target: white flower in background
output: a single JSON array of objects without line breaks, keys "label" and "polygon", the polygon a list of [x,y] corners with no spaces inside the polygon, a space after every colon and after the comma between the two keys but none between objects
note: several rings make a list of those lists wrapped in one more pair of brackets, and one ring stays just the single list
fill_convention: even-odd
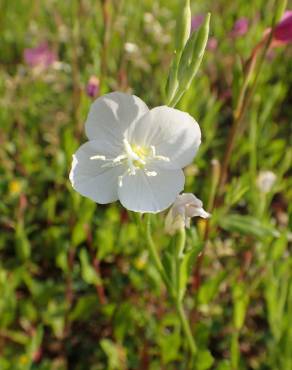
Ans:
[{"label": "white flower in background", "polygon": [[138,46],[134,43],[128,42],[126,42],[124,46],[125,51],[129,53],[130,54],[134,54],[138,52],[139,50]]},{"label": "white flower in background", "polygon": [[173,203],[177,195],[183,190],[185,179],[182,168],[191,163],[201,142],[201,134],[199,126],[195,120],[188,114],[172,108],[162,106],[149,110],[145,103],[137,97],[118,92],[114,92],[99,98],[92,104],[85,126],[86,134],[90,141],[82,145],[73,156],[73,160],[70,177],[73,188],[81,194],[101,204],[113,202],[119,199],[123,206],[131,211],[156,213],[165,209]]},{"label": "white flower in background", "polygon": [[165,222],[165,230],[168,234],[173,235],[177,231],[185,227],[190,228],[190,218],[199,216],[203,218],[209,218],[211,215],[203,209],[203,204],[201,200],[197,198],[194,194],[190,193],[182,193],[184,194],[178,195],[173,205],[169,211],[166,217]]},{"label": "white flower in background", "polygon": [[262,193],[266,193],[270,192],[276,180],[276,176],[273,172],[269,171],[261,171],[258,176],[257,179],[257,185],[259,189]]}]

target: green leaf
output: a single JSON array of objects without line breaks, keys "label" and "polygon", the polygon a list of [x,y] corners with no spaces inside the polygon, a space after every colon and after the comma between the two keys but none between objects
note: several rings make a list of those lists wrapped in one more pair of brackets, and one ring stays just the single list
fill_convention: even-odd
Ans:
[{"label": "green leaf", "polygon": [[103,339],[100,341],[100,345],[107,357],[108,361],[108,370],[122,370],[126,368],[126,357],[124,349],[120,346],[112,341],[108,339]]},{"label": "green leaf", "polygon": [[233,284],[232,288],[233,308],[233,324],[236,329],[239,330],[241,329],[244,323],[246,312],[249,302],[249,295],[248,290],[244,283],[240,281],[239,283],[238,281]]},{"label": "green leaf", "polygon": [[27,354],[28,354],[30,359],[32,359],[37,350],[41,347],[41,344],[43,340],[44,332],[42,325],[39,325],[36,330],[34,334],[30,338],[30,340],[27,346]]},{"label": "green leaf", "polygon": [[168,279],[172,287],[176,287],[177,285],[176,263],[176,262],[174,254],[167,250],[168,251],[165,251],[162,257],[162,263],[166,273]]},{"label": "green leaf", "polygon": [[73,229],[72,234],[72,242],[73,246],[77,246],[86,240],[87,236],[87,232],[86,227],[89,227],[96,207],[95,203],[89,200],[85,199],[83,199],[81,203],[81,206],[79,206],[79,212],[81,216],[80,219],[76,224]]},{"label": "green leaf", "polygon": [[283,253],[284,253],[288,245],[288,238],[286,233],[284,233],[279,237],[280,238],[275,240],[270,249],[270,258],[275,261],[283,257]]},{"label": "green leaf", "polygon": [[195,361],[195,369],[198,370],[205,370],[210,369],[214,362],[214,359],[209,350],[199,350],[196,356]]},{"label": "green leaf", "polygon": [[23,222],[19,222],[16,227],[15,240],[16,247],[16,251],[17,255],[21,261],[25,261],[26,260],[30,257],[31,251],[30,243],[27,237],[26,232],[24,228]]},{"label": "green leaf", "polygon": [[72,321],[77,320],[84,321],[88,320],[92,314],[93,313],[97,311],[98,307],[98,299],[96,294],[88,294],[84,296],[79,298],[76,305],[71,313],[69,317],[71,322]]},{"label": "green leaf", "polygon": [[244,235],[250,235],[260,239],[264,239],[269,236],[272,237],[279,237],[279,232],[271,225],[267,225],[258,219],[252,216],[246,215],[233,214],[229,214],[224,217],[222,217],[218,220],[219,226],[225,230],[233,232],[237,232]]},{"label": "green leaf", "polygon": [[214,298],[217,293],[219,289],[220,284],[225,277],[227,273],[224,271],[220,271],[215,277],[206,279],[206,280],[201,286],[198,293],[198,300],[200,304],[209,304],[212,299]]},{"label": "green leaf", "polygon": [[165,91],[166,91],[166,96],[167,102],[171,102],[174,97],[177,90],[179,84],[178,82],[177,73],[179,56],[176,54],[175,54],[172,61],[170,68],[169,74],[167,80]]},{"label": "green leaf", "polygon": [[90,263],[89,256],[86,250],[85,249],[81,249],[79,256],[81,264],[81,274],[84,281],[89,284],[95,284],[93,285],[100,284],[101,282],[100,278],[98,275],[95,270]]},{"label": "green leaf", "polygon": [[191,273],[194,262],[196,258],[202,249],[203,248],[203,244],[199,244],[197,247],[193,248],[187,252],[186,252],[182,258],[179,268],[179,299],[182,300],[184,296],[188,280]]},{"label": "green leaf", "polygon": [[77,246],[86,240],[86,234],[85,230],[84,223],[83,221],[79,221],[74,227],[72,233],[72,244],[75,248]]},{"label": "green leaf", "polygon": [[228,360],[224,360],[219,362],[217,367],[216,370],[232,370],[231,366]]}]

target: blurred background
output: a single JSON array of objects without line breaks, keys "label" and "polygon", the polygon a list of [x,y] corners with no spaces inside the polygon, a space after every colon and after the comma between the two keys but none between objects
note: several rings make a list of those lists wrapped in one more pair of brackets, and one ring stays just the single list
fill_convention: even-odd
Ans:
[{"label": "blurred background", "polygon": [[[106,206],[97,205],[73,191],[68,179],[73,152],[85,141],[84,123],[91,102],[100,95],[117,90],[133,93],[141,98],[151,107],[165,103],[164,89],[173,53],[175,26],[181,5],[180,0],[77,0],[67,1],[45,0],[1,0],[0,5],[0,370],[71,370],[182,369],[184,359],[179,322],[146,251],[144,242],[133,218],[117,203]],[[282,40],[267,51],[253,98],[241,123],[230,162],[228,179],[220,201],[212,212],[211,228],[199,279],[194,270],[185,304],[199,348],[199,359],[195,369],[234,369],[292,370],[292,313],[291,258],[288,247],[291,240],[292,184],[291,176],[292,142],[291,46]],[[186,168],[187,181],[186,190],[195,193],[208,208],[213,181],[226,148],[236,98],[243,79],[242,67],[271,25],[276,2],[268,0],[217,0],[192,1],[192,31],[198,28],[207,12],[212,12],[210,37],[201,68],[190,88],[178,105],[179,109],[189,112],[200,124],[203,137],[202,144],[193,165]],[[188,243],[195,245],[202,240],[206,224],[197,218],[188,232]],[[154,239],[163,250],[167,237],[163,231],[164,213],[156,219]]]}]

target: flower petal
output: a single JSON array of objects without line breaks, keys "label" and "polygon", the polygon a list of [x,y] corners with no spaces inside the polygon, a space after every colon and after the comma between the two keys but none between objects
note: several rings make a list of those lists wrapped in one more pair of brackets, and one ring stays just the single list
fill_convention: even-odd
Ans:
[{"label": "flower petal", "polygon": [[170,206],[174,201],[176,197],[183,188],[185,180],[183,172],[181,169],[177,170],[173,170],[159,169],[154,167],[150,169],[152,172],[157,171],[157,176],[147,176],[143,170],[139,169],[137,170],[135,175],[126,174],[123,178],[121,186],[118,189],[118,193],[120,201],[125,208],[137,212],[146,213],[144,212],[155,213],[162,211]]},{"label": "flower petal", "polygon": [[169,158],[170,162],[162,161],[157,161],[155,164],[162,168],[177,169],[182,168],[191,163],[196,153],[201,142],[201,132],[198,123],[187,113],[165,106],[161,106],[151,110],[138,121],[131,125],[127,134],[130,141],[134,142],[138,145],[148,147],[152,145],[156,148],[156,154]]},{"label": "flower petal", "polygon": [[139,98],[135,96],[119,92],[114,92],[105,95],[97,99],[91,106],[85,126],[86,135],[90,140],[101,139],[99,140],[110,142],[114,145],[122,145],[123,135],[124,131],[128,128],[130,124],[136,121],[149,111],[149,110],[145,103]]},{"label": "flower petal", "polygon": [[109,203],[118,200],[118,195],[117,191],[118,187],[118,178],[125,170],[124,166],[110,167],[105,168],[101,166],[107,162],[99,159],[90,159],[90,157],[98,155],[108,155],[106,148],[101,148],[100,141],[89,141],[81,146],[73,156],[72,166],[69,177],[74,189],[82,195],[87,197],[98,203],[103,204]]}]

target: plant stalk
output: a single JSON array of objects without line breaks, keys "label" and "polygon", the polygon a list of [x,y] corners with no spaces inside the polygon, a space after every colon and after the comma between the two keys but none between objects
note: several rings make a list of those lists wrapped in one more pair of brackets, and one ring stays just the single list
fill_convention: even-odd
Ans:
[{"label": "plant stalk", "polygon": [[[154,242],[152,238],[151,229],[151,214],[147,214],[146,227],[146,235],[148,250],[157,269],[165,284],[168,289],[169,287],[169,293],[172,299],[173,300],[181,322],[182,328],[187,340],[188,346],[190,350],[192,359],[196,353],[197,349],[195,341],[191,331],[190,325],[185,314],[182,303],[179,299],[176,287],[174,287],[167,276],[166,272],[163,266],[158,253]],[[178,271],[179,265],[180,262],[179,257],[183,252],[185,245],[185,231],[184,229],[179,232],[179,241],[176,250],[177,257],[176,260],[176,267]]]},{"label": "plant stalk", "polygon": [[[261,70],[265,60],[268,51],[273,38],[274,29],[276,20],[274,16],[271,32],[267,35],[269,36],[265,38],[258,44],[256,46],[252,52],[248,65],[247,72],[245,76],[244,80],[235,109],[233,113],[233,123],[230,131],[224,156],[221,169],[221,173],[219,183],[219,193],[222,193],[224,186],[226,182],[229,164],[234,147],[236,137],[242,121],[248,108],[256,89]],[[251,88],[247,91],[248,84],[255,70],[255,76]],[[261,58],[257,64],[258,53],[262,50]]]},{"label": "plant stalk", "polygon": [[196,354],[197,350],[197,347],[193,336],[191,330],[189,322],[186,317],[186,315],[183,307],[182,302],[178,301],[180,302],[176,302],[176,308],[179,315],[179,316],[184,334],[185,333],[187,341],[192,357]]},{"label": "plant stalk", "polygon": [[155,265],[159,273],[167,286],[169,286],[169,280],[162,264],[158,253],[156,247],[152,238],[151,229],[151,214],[147,214],[146,217],[147,217],[146,222],[146,234],[148,250]]}]

